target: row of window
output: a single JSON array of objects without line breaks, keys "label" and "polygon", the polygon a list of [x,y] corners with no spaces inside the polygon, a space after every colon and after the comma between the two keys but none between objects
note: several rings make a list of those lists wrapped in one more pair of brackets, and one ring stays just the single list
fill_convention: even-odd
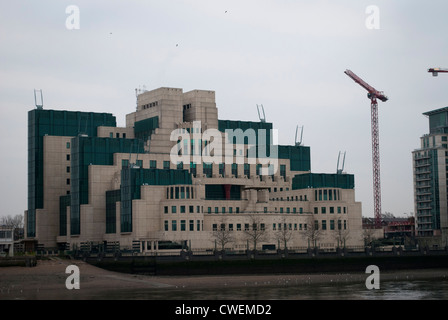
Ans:
[{"label": "row of window", "polygon": [[[314,214],[319,214],[317,213],[326,214],[327,212],[330,214],[342,214],[340,213],[347,214],[347,207],[319,207],[314,207]],[[268,207],[264,207],[264,213],[270,213],[274,212],[276,213],[297,214],[297,213],[301,214],[305,213],[303,208],[290,207],[284,208],[282,207],[278,208],[274,208],[275,211],[269,211]],[[240,207],[207,207],[207,213],[209,214],[216,213],[214,214],[224,213],[240,213]],[[188,208],[188,213],[203,213],[203,207],[199,206],[190,205]],[[179,213],[187,213],[187,206],[183,205],[179,206]],[[171,206],[171,213],[176,214],[178,211],[178,206]],[[164,213],[167,214],[169,213],[169,206],[164,206]]]},{"label": "row of window", "polygon": [[194,199],[194,188],[190,186],[183,186],[177,187],[179,186],[175,187],[168,187],[166,190],[166,199]]},{"label": "row of window", "polygon": [[303,195],[298,196],[288,196],[285,198],[281,197],[273,198],[269,199],[272,201],[308,201],[307,199],[307,195]]},{"label": "row of window", "polygon": [[315,201],[336,201],[341,200],[340,191],[341,190],[335,189],[325,189],[321,190],[315,190]]},{"label": "row of window", "polygon": [[[212,177],[213,173],[213,165],[208,163],[203,163],[203,173],[208,177]],[[251,164],[243,164],[243,174],[249,178],[251,170],[250,168]],[[231,166],[231,172],[233,176],[238,176],[238,164],[234,163]],[[197,164],[194,162],[190,162],[189,170],[195,175],[196,175]],[[219,174],[225,177],[225,172],[226,172],[224,163],[219,163]],[[150,160],[149,167],[151,169],[157,169],[157,160]],[[163,161],[163,169],[171,169],[171,161]],[[185,169],[183,162],[178,162],[175,169],[181,170]],[[256,174],[261,176],[261,164],[256,164]],[[122,167],[128,167],[129,163],[129,159],[122,159]],[[143,160],[137,160],[136,165],[143,168]],[[278,188],[274,188],[274,192],[276,192]],[[283,192],[283,187],[279,189]],[[290,190],[287,187],[286,190]]]},{"label": "row of window", "polygon": [[148,104],[142,105],[142,109],[146,109],[156,106],[158,106],[158,101],[153,102]]},{"label": "row of window", "polygon": [[[195,213],[195,209],[196,209],[196,213],[202,213],[203,209],[201,206],[195,206],[191,205],[189,206],[188,207],[188,213]],[[181,206],[179,206],[179,212],[182,213],[186,213],[187,211],[187,206],[183,205]],[[177,214],[177,206],[171,206],[171,213],[175,214],[176,212]],[[164,213],[167,214],[169,213],[169,208],[168,206],[164,206]]]},{"label": "row of window", "polygon": [[[120,134],[121,133],[117,132],[116,131],[115,138],[120,138]],[[114,136],[113,132],[110,132],[109,135],[110,138],[114,138]],[[126,138],[126,133],[122,133],[122,138]]]},{"label": "row of window", "polygon": [[[321,207],[320,209],[320,213],[322,214],[326,214],[328,208],[328,213],[333,214],[335,213],[335,208],[336,208],[337,213],[340,214],[342,213],[345,214],[347,213],[347,209],[346,207]],[[314,214],[318,214],[319,213],[319,209],[318,207],[314,207]]]},{"label": "row of window", "polygon": [[[306,223],[272,223],[272,231],[291,230],[295,231],[299,230],[307,230],[308,226]],[[347,220],[329,220],[329,230],[336,230],[336,226],[338,230],[347,230]],[[235,224],[231,223],[227,225],[223,223],[219,225],[219,230],[222,231],[228,230],[229,231],[242,231],[243,224],[239,223]],[[327,220],[323,220],[321,221],[315,220],[315,230],[319,230],[320,228],[323,230],[327,230]],[[264,223],[262,223],[258,226],[257,224],[252,225],[252,229],[266,230],[266,227]],[[250,231],[250,224],[245,222],[244,227],[244,231]],[[212,224],[212,231],[218,231],[218,224]],[[236,226],[236,229],[233,228]]]},{"label": "row of window", "polygon": [[[178,220],[171,220],[171,222],[165,219],[164,224],[164,230],[167,231],[178,231],[178,229],[181,231],[187,231],[187,227],[189,232],[190,231],[203,231],[203,221],[201,220],[188,220],[188,227],[187,224],[187,220],[180,220],[178,225]],[[170,225],[171,225],[171,229],[170,230]]]}]

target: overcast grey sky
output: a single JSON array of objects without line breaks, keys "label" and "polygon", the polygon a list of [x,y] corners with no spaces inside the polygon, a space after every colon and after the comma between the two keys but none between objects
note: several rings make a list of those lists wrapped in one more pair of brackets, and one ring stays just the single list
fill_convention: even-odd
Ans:
[{"label": "overcast grey sky", "polygon": [[[196,89],[214,90],[220,119],[258,120],[256,105],[263,104],[268,122],[272,122],[279,131],[279,144],[293,144],[296,125],[304,126],[303,143],[311,147],[312,172],[332,173],[336,171],[338,151],[346,151],[345,171],[355,174],[356,199],[363,203],[363,216],[373,217],[370,106],[365,91],[342,72],[349,68],[378,90],[384,90],[391,100],[379,104],[382,196],[382,209],[397,215],[413,212],[412,168],[411,151],[419,147],[419,137],[428,131],[428,123],[422,112],[448,106],[448,74],[434,78],[426,71],[430,67],[448,67],[447,12],[448,2],[441,0],[422,1],[396,0],[334,0],[330,1],[280,0],[168,0],[164,1],[120,0],[110,1],[56,0],[25,1],[1,1],[0,8],[0,161],[0,216],[20,214],[27,208],[27,112],[34,107],[34,89],[43,89],[45,109],[109,112],[115,115],[119,126],[125,126],[125,114],[135,111],[135,89],[144,85],[149,90],[161,87],[183,88],[184,92]],[[67,29],[66,20],[73,22],[66,9],[70,4],[79,7],[79,29]],[[373,12],[365,13],[369,4],[379,8],[379,29],[367,29],[366,20],[372,23]]]}]

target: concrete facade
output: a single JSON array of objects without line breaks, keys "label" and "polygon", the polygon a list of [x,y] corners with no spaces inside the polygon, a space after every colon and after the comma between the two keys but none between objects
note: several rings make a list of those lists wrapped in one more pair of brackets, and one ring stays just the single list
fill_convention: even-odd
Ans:
[{"label": "concrete facade", "polygon": [[[292,155],[275,158],[278,170],[262,176],[259,165],[266,159],[251,159],[246,156],[248,145],[231,144],[230,162],[208,164],[202,161],[206,144],[213,142],[202,135],[208,130],[220,128],[214,91],[196,90],[184,93],[180,88],[160,88],[138,95],[136,111],[126,115],[126,128],[97,126],[97,137],[107,145],[114,139],[142,141],[144,152],[114,152],[110,164],[87,163],[88,203],[79,204],[80,234],[71,234],[73,195],[72,183],[81,174],[74,171],[72,145],[76,139],[91,139],[90,137],[44,136],[44,207],[36,210],[36,235],[29,240],[37,240],[42,247],[78,248],[85,243],[117,243],[122,248],[136,248],[143,253],[159,251],[163,244],[176,243],[194,250],[220,248],[225,244],[225,249],[234,250],[273,248],[277,249],[315,246],[332,249],[343,246],[359,246],[363,244],[361,203],[356,201],[354,186],[344,186],[335,182],[340,176],[330,174],[328,181],[318,186],[297,186],[294,177],[311,173],[310,168],[296,170],[301,157]],[[187,170],[192,182],[168,184],[151,180],[149,184],[136,179],[131,187],[139,189],[138,197],[134,191],[130,211],[119,201],[110,202],[108,196],[111,191],[122,197],[125,193],[123,170],[140,174],[177,174],[183,170]],[[148,126],[145,137],[135,129],[149,119],[156,119],[157,126]],[[171,152],[185,145],[181,155],[190,161],[176,162]],[[191,139],[173,139],[172,134],[175,129],[183,129]],[[61,196],[71,197],[72,207],[61,204]],[[227,138],[221,130],[219,139],[224,147]],[[124,227],[126,219],[130,219],[131,226]],[[299,146],[289,153],[299,152]],[[255,127],[261,123],[248,123]]]}]

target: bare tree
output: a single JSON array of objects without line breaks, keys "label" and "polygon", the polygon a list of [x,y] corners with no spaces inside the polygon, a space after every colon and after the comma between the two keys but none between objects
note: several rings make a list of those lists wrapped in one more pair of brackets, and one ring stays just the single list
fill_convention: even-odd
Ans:
[{"label": "bare tree", "polygon": [[375,232],[375,231],[374,227],[366,227],[368,228],[363,228],[363,236],[364,244],[366,245],[370,245],[375,238],[374,236]]},{"label": "bare tree", "polygon": [[253,245],[254,250],[256,250],[258,242],[266,240],[267,236],[266,229],[264,224],[262,220],[258,215],[254,214],[250,214],[249,217],[249,223],[245,225],[244,230],[247,239],[251,241]]},{"label": "bare tree", "polygon": [[349,231],[344,224],[344,227],[342,224],[343,219],[339,218],[335,221],[337,221],[337,225],[333,233],[333,236],[337,243],[337,246],[340,247],[340,246],[345,247],[345,245],[346,241],[349,239]]},{"label": "bare tree", "polygon": [[23,228],[24,226],[23,215],[17,214],[19,215],[11,216],[11,215],[0,217],[0,226],[5,226],[5,227],[14,229],[14,239],[17,240],[23,238]]},{"label": "bare tree", "polygon": [[292,237],[293,233],[289,225],[285,216],[283,216],[275,234],[275,238],[280,242],[284,244],[284,249],[287,250],[287,244]]},{"label": "bare tree", "polygon": [[1,217],[0,220],[0,225],[6,226],[7,227],[16,229],[23,228],[24,224],[23,219],[23,215],[17,214],[19,215],[12,216],[10,215]]},{"label": "bare tree", "polygon": [[216,230],[213,230],[212,236],[215,240],[215,243],[218,243],[220,246],[222,251],[224,251],[226,245],[229,243],[234,241],[233,235],[233,231],[232,231],[228,228],[226,228],[227,223],[226,225],[227,219],[223,216],[222,215],[220,222],[221,223],[217,226]]},{"label": "bare tree", "polygon": [[308,240],[308,244],[310,247],[310,243],[313,247],[316,247],[317,243],[317,242],[321,237],[323,232],[322,229],[320,229],[318,225],[318,221],[313,214],[310,214],[307,220],[307,224],[305,226],[305,231],[302,235]]}]

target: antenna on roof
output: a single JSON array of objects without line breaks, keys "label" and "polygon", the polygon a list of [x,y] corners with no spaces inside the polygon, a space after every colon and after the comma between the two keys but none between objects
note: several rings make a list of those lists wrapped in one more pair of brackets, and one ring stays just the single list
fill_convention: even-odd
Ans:
[{"label": "antenna on roof", "polygon": [[[344,169],[345,163],[345,159],[346,153],[345,151],[343,152],[340,151],[338,156],[337,169],[337,174],[342,174]],[[340,162],[341,154],[343,154],[343,158],[342,163],[341,169],[339,165]]]},{"label": "antenna on roof", "polygon": [[[37,109],[43,109],[43,96],[42,89],[37,90],[35,89],[34,88],[34,93],[35,105]],[[38,104],[38,95],[37,97],[36,92],[40,92],[40,101]]]},{"label": "antenna on roof", "polygon": [[[266,119],[263,105],[262,104],[259,106],[257,103],[257,109],[259,118],[261,122],[265,123],[266,121]],[[261,116],[260,110],[260,106],[261,106],[262,115]]]},{"label": "antenna on roof", "polygon": [[299,127],[298,124],[296,128],[295,139],[295,146],[298,146],[302,145],[303,131],[304,126],[301,127],[300,140],[298,140],[298,133]]}]

